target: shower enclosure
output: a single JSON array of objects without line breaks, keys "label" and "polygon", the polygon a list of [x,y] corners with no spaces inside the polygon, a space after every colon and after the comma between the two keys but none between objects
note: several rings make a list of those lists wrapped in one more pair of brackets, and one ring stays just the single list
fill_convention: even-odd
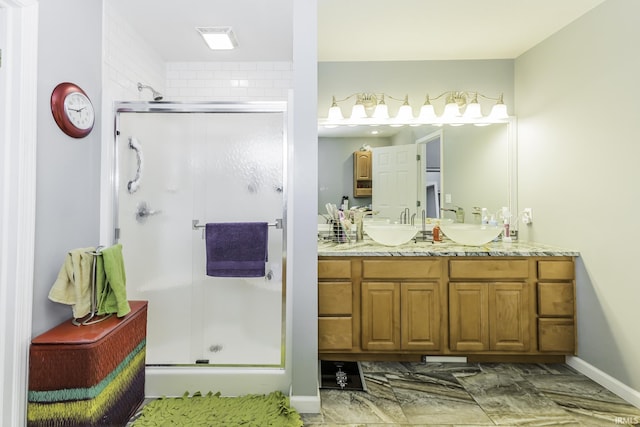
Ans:
[{"label": "shower enclosure", "polygon": [[[128,299],[148,300],[147,353],[147,395],[181,395],[185,390],[220,391],[225,378],[235,383],[226,394],[241,394],[242,371],[255,392],[256,378],[263,374],[279,376],[265,388],[272,389],[285,387],[286,309],[286,204],[287,116],[285,103],[191,104],[152,102],[148,103],[121,103],[116,106],[116,125],[114,178],[115,196],[115,241],[122,243],[126,270]],[[217,222],[268,222],[268,258],[265,277],[232,278],[206,276],[205,224]]]}]

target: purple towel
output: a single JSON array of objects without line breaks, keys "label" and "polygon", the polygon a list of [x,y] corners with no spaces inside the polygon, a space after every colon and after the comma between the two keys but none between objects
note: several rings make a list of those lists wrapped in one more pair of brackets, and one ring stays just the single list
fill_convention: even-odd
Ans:
[{"label": "purple towel", "polygon": [[207,275],[218,277],[265,277],[265,264],[267,260],[268,236],[268,226],[267,222],[253,223],[247,222],[245,223],[206,223],[206,232]]}]

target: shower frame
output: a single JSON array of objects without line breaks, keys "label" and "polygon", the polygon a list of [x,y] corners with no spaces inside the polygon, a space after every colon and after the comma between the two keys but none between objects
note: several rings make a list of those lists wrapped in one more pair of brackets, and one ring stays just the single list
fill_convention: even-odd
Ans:
[{"label": "shower frame", "polygon": [[290,362],[292,359],[291,348],[286,339],[291,336],[291,302],[288,297],[288,279],[290,267],[287,262],[287,244],[289,237],[287,232],[288,202],[288,165],[292,148],[287,136],[290,126],[287,105],[285,101],[259,102],[217,102],[123,101],[114,103],[114,130],[111,172],[109,178],[112,194],[111,199],[113,215],[112,220],[112,234],[110,239],[114,244],[119,238],[119,198],[120,179],[118,159],[118,147],[120,123],[120,113],[168,113],[181,114],[204,113],[283,113],[283,178],[282,193],[283,199],[282,222],[282,297],[281,362],[280,366],[211,366],[207,365],[195,366],[184,365],[168,366],[147,366],[145,393],[146,397],[173,396],[182,396],[185,390],[208,390],[215,381],[217,391],[230,396],[252,393],[268,393],[276,389],[287,393],[291,384]]}]

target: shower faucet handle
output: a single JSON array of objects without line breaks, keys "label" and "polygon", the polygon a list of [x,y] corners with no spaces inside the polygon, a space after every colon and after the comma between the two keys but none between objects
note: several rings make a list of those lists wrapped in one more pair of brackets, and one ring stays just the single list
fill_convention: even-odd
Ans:
[{"label": "shower faucet handle", "polygon": [[153,210],[149,209],[148,204],[143,201],[138,204],[136,214],[136,220],[141,223],[145,221],[147,217],[159,214],[162,211],[158,210]]}]

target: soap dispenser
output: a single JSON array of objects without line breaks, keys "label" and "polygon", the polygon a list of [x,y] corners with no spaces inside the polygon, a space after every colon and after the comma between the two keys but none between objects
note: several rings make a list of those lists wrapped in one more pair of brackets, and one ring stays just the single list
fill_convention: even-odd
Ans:
[{"label": "soap dispenser", "polygon": [[442,241],[441,230],[439,225],[440,223],[438,220],[432,230],[432,234],[433,242],[440,242]]}]

